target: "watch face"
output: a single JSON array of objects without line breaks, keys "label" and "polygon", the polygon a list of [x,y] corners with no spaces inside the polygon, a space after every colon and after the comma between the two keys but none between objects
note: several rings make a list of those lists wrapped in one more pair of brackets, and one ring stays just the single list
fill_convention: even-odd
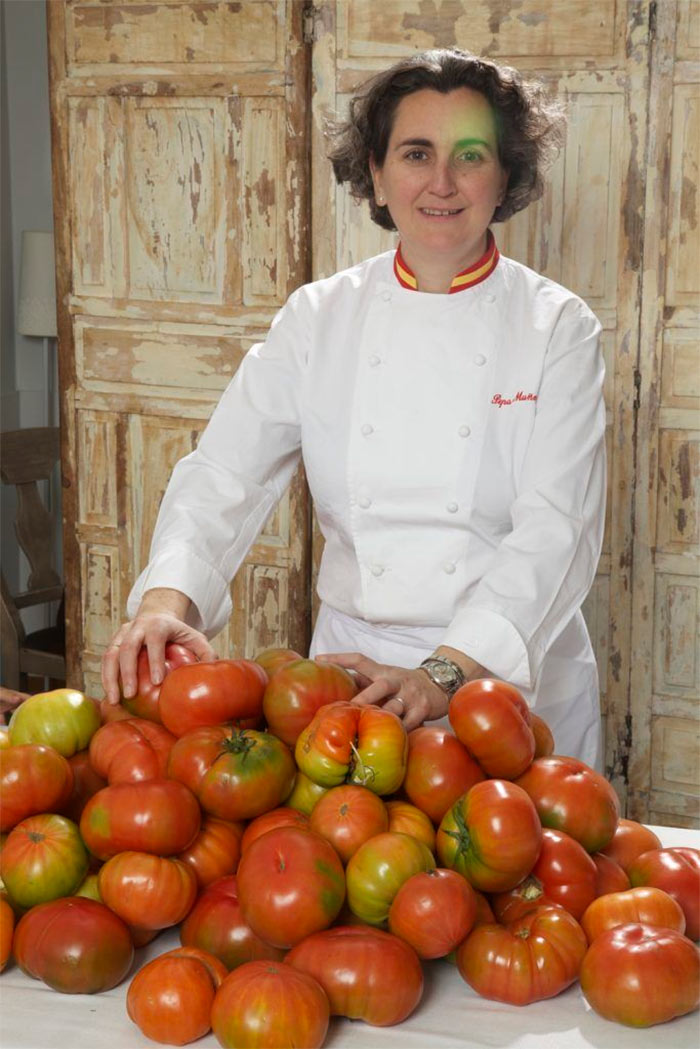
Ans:
[{"label": "watch face", "polygon": [[453,670],[449,667],[442,664],[437,664],[432,666],[432,672],[441,685],[449,686],[455,683],[456,676]]}]

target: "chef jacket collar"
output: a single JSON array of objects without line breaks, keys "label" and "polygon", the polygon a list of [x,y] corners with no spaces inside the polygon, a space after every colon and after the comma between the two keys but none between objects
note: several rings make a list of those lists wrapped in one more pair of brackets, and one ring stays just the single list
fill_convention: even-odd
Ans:
[{"label": "chef jacket collar", "polygon": [[[487,232],[487,245],[484,253],[477,262],[454,276],[448,294],[452,294],[470,288],[486,279],[494,270],[500,257],[492,232],[489,228]],[[394,257],[394,273],[401,286],[410,290],[418,291],[418,281],[403,257],[400,243]]]}]

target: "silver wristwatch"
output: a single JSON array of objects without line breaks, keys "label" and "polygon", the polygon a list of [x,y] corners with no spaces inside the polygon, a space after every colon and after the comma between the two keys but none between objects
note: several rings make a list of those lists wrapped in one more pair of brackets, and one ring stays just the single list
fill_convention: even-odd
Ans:
[{"label": "silver wristwatch", "polygon": [[433,656],[426,659],[420,664],[420,668],[426,673],[431,680],[443,690],[450,699],[461,686],[465,684],[465,675],[461,668],[453,661],[444,657]]}]

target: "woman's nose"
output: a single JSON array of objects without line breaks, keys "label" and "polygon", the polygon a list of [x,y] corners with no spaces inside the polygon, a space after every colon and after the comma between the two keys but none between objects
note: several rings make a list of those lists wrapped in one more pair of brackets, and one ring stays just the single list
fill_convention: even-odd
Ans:
[{"label": "woman's nose", "polygon": [[456,189],[456,185],[453,172],[449,161],[445,161],[436,163],[432,171],[430,183],[430,190],[440,196],[449,196],[455,193]]}]

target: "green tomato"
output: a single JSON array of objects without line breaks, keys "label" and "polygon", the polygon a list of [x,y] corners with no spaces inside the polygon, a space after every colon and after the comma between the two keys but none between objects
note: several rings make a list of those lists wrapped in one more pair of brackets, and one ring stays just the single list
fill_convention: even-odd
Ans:
[{"label": "green tomato", "polygon": [[51,746],[66,758],[86,748],[92,736],[100,726],[101,722],[98,706],[92,699],[73,689],[64,688],[31,696],[15,710],[9,724],[10,744],[15,745],[33,743]]}]

